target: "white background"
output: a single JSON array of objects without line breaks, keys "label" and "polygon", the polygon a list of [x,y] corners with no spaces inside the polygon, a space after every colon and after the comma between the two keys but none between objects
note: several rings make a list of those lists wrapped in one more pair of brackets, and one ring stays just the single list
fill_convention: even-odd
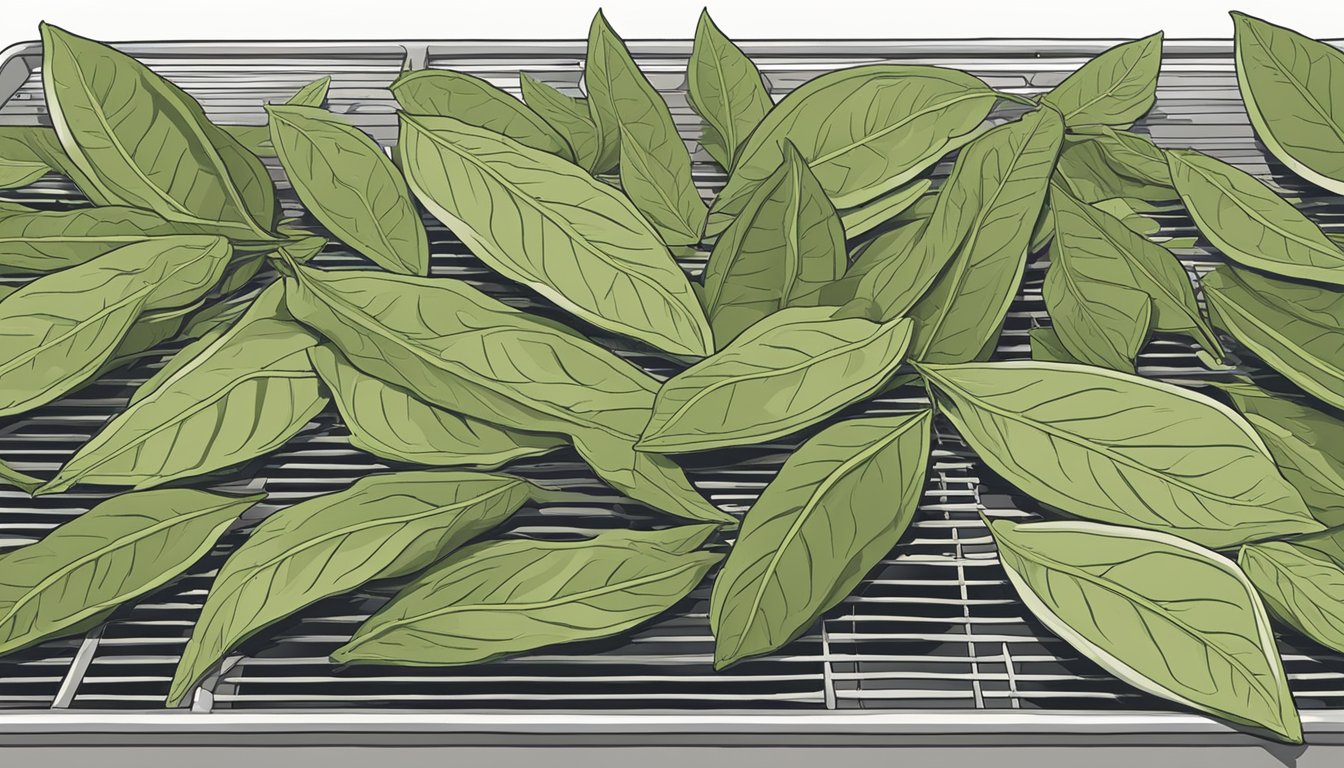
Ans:
[{"label": "white background", "polygon": [[[429,39],[584,38],[591,15],[600,4],[617,31],[626,38],[690,39],[702,0],[375,0],[0,0],[0,46],[36,38],[38,20],[47,20],[79,34],[108,41],[170,39]],[[707,0],[712,15],[728,35],[742,39],[801,38],[1089,37],[1096,38],[1134,38],[1163,28],[1168,37],[1231,37],[1232,27],[1227,12],[1232,7],[1302,31],[1312,37],[1344,37],[1344,0],[1086,0],[1039,2],[1023,0],[813,0],[809,2],[761,2],[757,0]]]}]

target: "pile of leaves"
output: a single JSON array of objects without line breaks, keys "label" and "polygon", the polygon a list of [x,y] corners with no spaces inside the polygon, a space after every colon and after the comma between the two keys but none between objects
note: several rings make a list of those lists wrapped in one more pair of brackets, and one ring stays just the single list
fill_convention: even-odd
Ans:
[{"label": "pile of leaves", "polygon": [[[267,516],[219,570],[166,701],[175,706],[237,644],[316,601],[395,577],[407,584],[331,656],[344,664],[460,665],[626,631],[668,610],[715,571],[710,612],[717,668],[782,648],[840,602],[904,535],[924,488],[934,412],[944,414],[990,468],[1059,516],[1048,522],[990,524],[1007,575],[1032,613],[1081,653],[1137,688],[1293,742],[1303,738],[1269,618],[1344,652],[1344,531],[1344,380],[1344,250],[1267,183],[1201,152],[1161,148],[1130,127],[1154,105],[1162,34],[1110,48],[1038,99],[1000,93],[966,72],[881,63],[822,74],[774,104],[755,65],[702,16],[686,76],[707,151],[729,176],[710,204],[693,185],[690,154],[664,102],[600,13],[592,22],[582,99],[523,76],[521,99],[457,71],[409,71],[394,83],[401,128],[392,156],[323,105],[326,78],[267,108],[267,126],[215,126],[191,97],[123,53],[44,25],[42,78],[52,125],[0,132],[0,183],[18,188],[53,172],[73,181],[90,205],[60,212],[0,208],[0,269],[33,278],[0,301],[0,417],[29,413],[172,341],[181,348],[49,479],[5,469],[7,482],[39,495],[87,485],[129,489],[0,561],[0,653],[82,630],[187,569],[258,500],[193,489],[279,447],[332,404],[357,447],[390,462],[430,468],[381,473]],[[1268,151],[1307,182],[1344,195],[1343,54],[1291,31],[1235,13],[1237,77],[1252,124]],[[570,447],[614,490],[683,524],[562,541],[493,535],[524,504],[574,497],[496,469]],[[762,443],[810,433],[747,514],[725,560],[704,542],[739,522],[709,503],[685,477],[676,456]],[[494,271],[543,298],[548,316],[510,307],[463,281],[432,276],[421,206]],[[989,362],[1030,258],[1049,258],[1044,293],[1051,324],[1032,331],[1032,360]],[[1135,375],[1135,358],[1154,334],[1185,337],[1223,383],[1198,391]],[[1184,210],[1227,261],[1196,283],[1155,233],[1153,214]],[[830,417],[855,404],[917,380],[929,392],[928,408],[892,416]],[[282,218],[261,156],[276,156],[317,228]],[[314,267],[328,233],[378,268]],[[614,352],[614,347],[662,357],[676,373],[661,381]],[[1275,375],[1258,379],[1227,375],[1227,344]],[[689,278],[675,257],[711,248],[702,280]],[[954,157],[951,174],[939,183],[932,169]]]}]

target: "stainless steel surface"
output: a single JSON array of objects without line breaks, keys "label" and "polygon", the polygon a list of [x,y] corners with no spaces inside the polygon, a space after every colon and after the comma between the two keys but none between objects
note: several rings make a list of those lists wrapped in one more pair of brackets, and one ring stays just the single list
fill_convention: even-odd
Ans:
[{"label": "stainless steel surface", "polygon": [[[1177,733],[1222,740],[1227,728],[1136,693],[1078,657],[1028,616],[1004,578],[979,513],[1028,518],[1038,507],[988,471],[942,422],[920,515],[903,542],[857,591],[812,631],[777,655],[713,673],[704,588],[670,614],[624,639],[591,643],[468,668],[335,668],[324,658],[389,594],[385,588],[329,600],[250,639],[196,698],[190,727],[280,728],[286,716],[314,722],[355,709],[373,713],[370,727],[398,729],[430,709],[433,728],[528,732],[529,717],[549,728],[640,730],[656,725],[655,712],[672,711],[687,733],[758,727],[773,735],[846,730],[861,720],[883,734],[987,732],[1003,739],[1019,733]],[[405,65],[460,69],[515,92],[520,69],[576,93],[582,70],[582,43],[420,43],[406,44],[129,44],[124,48],[195,95],[215,120],[260,123],[262,101],[283,98],[318,75],[333,75],[330,105],[385,144],[395,139],[395,106],[386,87]],[[159,708],[182,646],[220,563],[245,537],[238,529],[184,578],[124,609],[98,634],[50,642],[0,659],[0,708],[60,708],[37,715],[0,715],[0,733],[119,721],[95,710]],[[1196,146],[1275,182],[1308,205],[1329,230],[1344,229],[1344,206],[1288,174],[1260,149],[1242,111],[1227,41],[1168,42],[1157,108],[1138,125],[1163,146]],[[824,70],[877,61],[930,63],[966,69],[1005,91],[1033,95],[1054,85],[1109,41],[920,41],[747,43],[777,98]],[[32,415],[0,422],[0,455],[25,472],[48,474],[102,423],[158,362],[144,361]],[[271,492],[269,510],[339,488],[386,465],[348,446],[336,416],[328,412],[276,455],[230,474],[223,482]],[[593,490],[604,502],[525,510],[514,531],[564,537],[582,528],[658,524],[661,518],[615,497],[567,454],[559,459],[520,464],[516,471],[538,479]],[[1285,663],[1311,738],[1323,738],[1344,721],[1344,659],[1300,639],[1284,638]],[[696,457],[687,465],[696,484],[727,512],[745,513],[796,440]],[[633,43],[640,64],[666,96],[694,154],[696,182],[709,194],[724,178],[694,142],[700,127],[684,96],[686,43]],[[82,492],[33,499],[0,488],[0,548],[32,541],[105,495]],[[19,45],[0,67],[0,125],[44,121],[37,49]],[[429,221],[435,276],[464,278],[507,301],[553,313],[522,289],[496,279],[437,223]],[[1027,355],[1027,331],[1045,318],[1040,293],[1043,264],[1037,257],[1009,317],[998,352],[1004,359]],[[1157,339],[1141,355],[1141,373],[1190,382],[1207,375],[1181,340]],[[0,197],[53,208],[75,204],[66,185],[51,178],[29,190],[0,193]],[[912,387],[843,414],[898,412],[922,405],[923,391]],[[1206,247],[1178,250],[1194,276],[1217,260]],[[1195,234],[1184,216],[1161,217],[1164,237]],[[321,257],[327,267],[362,264],[360,257],[338,250]],[[657,375],[672,370],[655,356],[631,355]],[[703,255],[685,263],[691,274],[703,267]],[[155,730],[189,721],[153,720]],[[300,213],[286,187],[286,212]]]}]

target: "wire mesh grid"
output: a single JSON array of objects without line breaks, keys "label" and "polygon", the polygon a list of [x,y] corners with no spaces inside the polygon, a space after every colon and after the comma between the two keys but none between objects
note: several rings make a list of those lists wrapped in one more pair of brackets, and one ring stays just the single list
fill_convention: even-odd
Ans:
[{"label": "wire mesh grid", "polygon": [[[1040,508],[991,472],[940,418],[919,516],[895,551],[813,630],[775,655],[713,673],[705,586],[658,621],[622,638],[559,647],[518,658],[459,668],[333,667],[325,657],[396,590],[393,583],[322,602],[246,641],[197,692],[197,710],[349,708],[742,710],[925,709],[1162,710],[1169,706],[1136,692],[1082,659],[1030,617],[1007,583],[980,515],[1033,518]],[[0,708],[153,708],[161,705],[176,662],[218,568],[260,518],[290,503],[345,487],[364,474],[395,467],[350,447],[335,413],[323,413],[280,452],[219,477],[220,489],[268,492],[271,496],[182,578],[118,611],[109,622],[83,636],[52,641],[0,658]],[[196,96],[214,119],[229,123],[258,123],[263,101],[283,99],[317,76],[333,75],[329,104],[386,145],[395,139],[395,106],[386,87],[406,64],[468,71],[516,93],[519,70],[576,94],[581,76],[582,45],[464,44],[401,45],[131,46],[128,50]],[[1265,158],[1241,109],[1226,43],[1169,44],[1156,109],[1139,127],[1162,145],[1198,147],[1282,186],[1331,229],[1344,223],[1339,199],[1321,197]],[[1030,95],[1053,86],[1105,44],[1023,40],[1016,43],[779,43],[748,46],[777,98],[824,70],[879,61],[937,64],[965,69],[1006,91]],[[0,455],[22,471],[49,474],[123,404],[131,391],[163,361],[145,359],[35,413],[0,422]],[[602,527],[662,525],[660,518],[605,489],[573,455],[561,454],[510,468],[541,483],[592,492],[595,502],[524,508],[506,534],[563,537]],[[743,515],[806,433],[774,444],[691,457],[685,464],[693,481],[720,509]],[[668,100],[696,161],[694,177],[708,195],[722,185],[723,175],[694,141],[700,127],[685,98],[685,44],[633,45],[641,65]],[[8,549],[39,538],[109,494],[75,492],[34,499],[0,488],[0,548]],[[1344,659],[1303,641],[1284,638],[1285,663],[1301,708],[1333,708],[1344,704]],[[506,302],[561,317],[527,291],[498,280],[444,228],[428,220],[435,276],[465,279]],[[1046,262],[1037,254],[1007,320],[997,354],[1004,359],[1027,356],[1029,329],[1046,322],[1040,288]],[[44,123],[39,59],[31,50],[10,60],[0,82],[21,65],[20,86],[0,108],[0,124]],[[1184,341],[1158,338],[1142,352],[1140,373],[1190,382],[1209,376]],[[81,204],[64,183],[50,178],[29,189],[0,193],[0,198],[51,209]],[[919,387],[904,387],[836,417],[907,412],[928,402]],[[1176,251],[1195,277],[1218,261],[1203,242]],[[657,376],[674,372],[664,360],[626,348],[625,355]],[[326,267],[364,266],[360,256],[335,248],[319,258]],[[1163,238],[1195,234],[1183,216],[1160,217]],[[286,215],[303,215],[273,162]],[[683,262],[691,275],[703,269],[703,252]],[[619,340],[591,331],[599,341],[620,347]]]}]

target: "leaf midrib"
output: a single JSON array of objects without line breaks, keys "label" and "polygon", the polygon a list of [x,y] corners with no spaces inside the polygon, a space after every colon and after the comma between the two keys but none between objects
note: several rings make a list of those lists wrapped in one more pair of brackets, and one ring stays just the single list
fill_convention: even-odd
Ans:
[{"label": "leaf midrib", "polygon": [[849,152],[854,151],[904,127],[908,124],[927,115],[950,109],[960,102],[994,97],[991,91],[985,90],[978,90],[968,93],[956,95],[945,101],[927,106],[879,130],[822,155],[809,162],[811,169],[827,163]]}]

